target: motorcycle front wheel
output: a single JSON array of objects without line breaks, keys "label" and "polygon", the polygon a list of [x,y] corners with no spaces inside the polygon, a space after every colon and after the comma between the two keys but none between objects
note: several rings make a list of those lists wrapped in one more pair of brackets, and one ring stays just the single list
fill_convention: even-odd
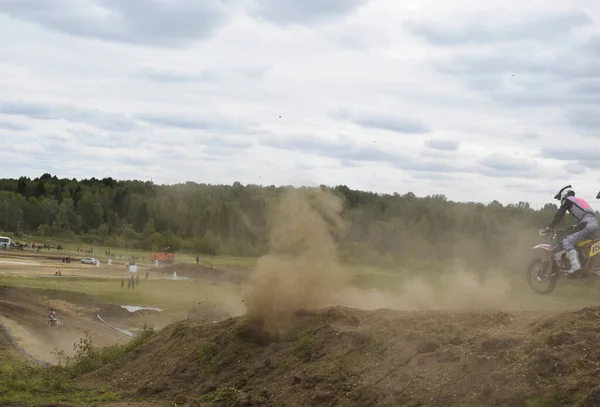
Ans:
[{"label": "motorcycle front wheel", "polygon": [[527,268],[527,272],[526,276],[527,282],[531,290],[537,294],[542,295],[547,295],[553,291],[558,281],[558,272],[549,277],[546,276],[547,260],[540,259],[536,259],[531,262]]}]

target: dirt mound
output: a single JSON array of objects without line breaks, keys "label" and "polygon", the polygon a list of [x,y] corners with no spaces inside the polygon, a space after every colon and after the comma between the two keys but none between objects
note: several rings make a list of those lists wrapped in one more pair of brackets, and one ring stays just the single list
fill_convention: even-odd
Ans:
[{"label": "dirt mound", "polygon": [[245,283],[250,272],[249,271],[240,267],[232,268],[218,268],[197,264],[172,264],[164,267],[160,269],[160,273],[166,276],[169,276],[176,272],[178,277],[187,277],[191,279],[201,279],[215,283],[227,282],[237,284]]},{"label": "dirt mound", "polygon": [[589,308],[579,311],[559,314],[447,311],[363,311],[339,307],[317,312],[298,314],[291,329],[282,337],[275,340],[244,318],[234,318],[215,324],[184,321],[165,328],[151,341],[116,364],[81,379],[86,386],[110,385],[120,389],[126,396],[165,399],[198,396],[203,401],[229,401],[231,405],[390,406],[461,406],[592,405],[600,399],[597,376],[600,372],[600,328],[598,324],[600,308]]},{"label": "dirt mound", "polygon": [[[138,402],[120,402],[116,403],[110,403],[102,404],[102,407],[171,407],[173,404],[160,403]],[[30,407],[32,403],[20,402],[0,402],[0,407]],[[37,407],[75,407],[80,405],[76,405],[67,403],[54,403],[49,403],[41,404]]]}]

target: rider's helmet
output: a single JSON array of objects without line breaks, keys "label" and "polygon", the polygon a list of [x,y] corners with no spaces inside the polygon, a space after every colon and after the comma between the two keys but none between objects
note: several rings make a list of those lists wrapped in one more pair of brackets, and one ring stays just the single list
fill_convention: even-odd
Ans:
[{"label": "rider's helmet", "polygon": [[563,187],[554,197],[554,199],[560,200],[561,204],[562,205],[565,201],[567,197],[571,196],[575,196],[575,193],[571,185],[570,185]]}]

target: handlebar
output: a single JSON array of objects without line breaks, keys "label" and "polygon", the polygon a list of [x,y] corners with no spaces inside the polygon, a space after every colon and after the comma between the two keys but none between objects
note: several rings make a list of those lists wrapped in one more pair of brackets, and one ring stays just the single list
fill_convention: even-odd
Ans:
[{"label": "handlebar", "polygon": [[569,234],[574,228],[574,226],[569,226],[569,227],[561,229],[550,229],[544,228],[546,229],[540,229],[538,232],[540,236],[545,236],[550,234],[554,232],[554,233],[559,234]]}]

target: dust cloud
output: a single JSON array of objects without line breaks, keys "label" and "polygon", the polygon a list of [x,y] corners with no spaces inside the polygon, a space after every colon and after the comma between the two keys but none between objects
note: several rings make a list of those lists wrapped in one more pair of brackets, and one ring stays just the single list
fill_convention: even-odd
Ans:
[{"label": "dust cloud", "polygon": [[347,287],[336,296],[336,304],[366,310],[386,308],[402,310],[478,309],[504,309],[509,308],[512,301],[512,287],[508,279],[499,274],[481,281],[477,273],[465,270],[450,270],[442,273],[434,284],[430,278],[416,276],[408,278],[398,293],[384,292],[376,290],[364,290]]},{"label": "dust cloud", "polygon": [[319,188],[302,188],[288,190],[276,203],[270,212],[268,221],[269,233],[269,249],[268,254],[260,258],[246,288],[244,301],[247,307],[247,314],[250,318],[261,321],[264,329],[271,334],[281,334],[297,311],[317,309],[329,304],[334,296],[346,286],[347,280],[339,262],[336,239],[344,233],[344,223],[341,217],[344,202],[334,195]]},{"label": "dust cloud", "polygon": [[352,272],[344,269],[338,256],[338,238],[344,234],[345,226],[341,216],[343,201],[336,196],[319,188],[291,189],[281,196],[269,213],[269,253],[258,260],[257,266],[245,288],[244,299],[248,316],[255,321],[260,321],[264,329],[271,334],[282,334],[297,311],[317,309],[337,305],[366,310],[385,308],[403,310],[482,309],[514,309],[519,307],[510,278],[499,269],[491,269],[483,276],[480,272],[468,268],[464,262],[457,261],[434,273],[405,270],[389,276],[398,288],[394,290],[362,289],[351,285]]}]

